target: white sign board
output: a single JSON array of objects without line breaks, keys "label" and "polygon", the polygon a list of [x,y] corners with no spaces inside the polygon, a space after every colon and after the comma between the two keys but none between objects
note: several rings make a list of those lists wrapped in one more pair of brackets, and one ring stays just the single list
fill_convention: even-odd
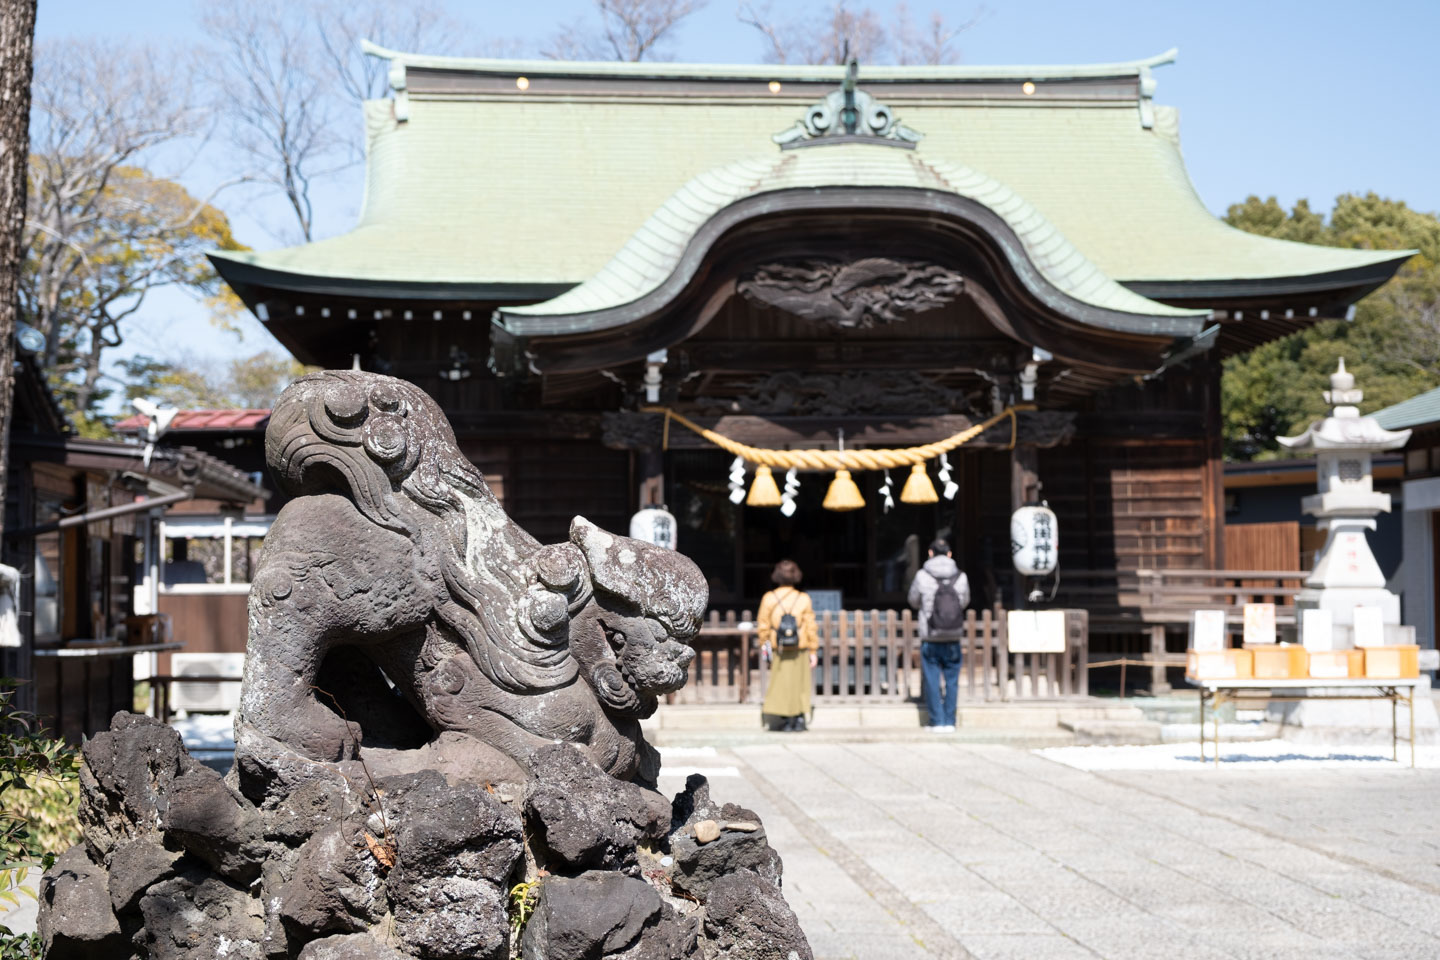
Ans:
[{"label": "white sign board", "polygon": [[1065,614],[1063,610],[1041,611],[1013,611],[1007,611],[1007,642],[1010,653],[1063,653],[1066,645],[1065,626]]},{"label": "white sign board", "polygon": [[1385,630],[1383,609],[1378,606],[1362,605],[1355,607],[1353,613],[1354,645],[1358,648],[1378,647],[1385,645]]},{"label": "white sign board", "polygon": [[1307,651],[1317,652],[1334,650],[1333,619],[1331,611],[1327,609],[1303,609],[1301,613],[1301,640]]},{"label": "white sign board", "polygon": [[643,508],[631,518],[629,534],[631,538],[656,545],[668,549],[677,549],[677,525],[675,517],[666,510],[658,508]]},{"label": "white sign board", "polygon": [[1226,648],[1226,625],[1225,612],[1221,610],[1195,610],[1192,614],[1190,629],[1189,647],[1198,652],[1209,652],[1220,651]]},{"label": "white sign board", "polygon": [[1276,611],[1274,603],[1248,603],[1243,606],[1243,644],[1276,644]]}]

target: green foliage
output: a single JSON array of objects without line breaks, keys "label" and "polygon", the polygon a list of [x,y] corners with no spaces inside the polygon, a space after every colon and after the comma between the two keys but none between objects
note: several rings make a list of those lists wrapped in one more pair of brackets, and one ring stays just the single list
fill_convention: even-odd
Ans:
[{"label": "green foliage", "polygon": [[512,956],[518,956],[518,945],[526,925],[538,901],[543,878],[538,877],[534,880],[515,884],[509,891],[509,909],[511,929]]},{"label": "green foliage", "polygon": [[234,237],[227,216],[215,206],[188,193],[181,185],[136,166],[118,165],[65,192],[57,186],[77,162],[74,157],[36,153],[30,159],[30,215],[26,217],[26,261],[21,275],[20,302],[25,320],[46,335],[43,362],[53,390],[82,434],[103,435],[106,427],[95,412],[112,391],[103,384],[102,353],[122,344],[130,321],[151,289],[176,285],[205,300],[221,328],[231,328],[239,303],[203,256],[209,249],[246,250]]},{"label": "green foliage", "polygon": [[1222,383],[1222,412],[1226,455],[1230,460],[1271,459],[1281,455],[1276,436],[1295,434],[1328,411],[1321,394],[1341,357],[1365,393],[1363,412],[1372,412],[1440,385],[1440,218],[1372,194],[1339,196],[1328,222],[1302,199],[1287,213],[1273,197],[1263,201],[1254,196],[1229,208],[1225,221],[1241,230],[1285,240],[1360,249],[1414,249],[1418,251],[1389,283],[1358,302],[1354,321],[1329,320],[1226,361]]},{"label": "green foliage", "polygon": [[125,396],[128,401],[143,397],[184,409],[269,408],[288,383],[313,369],[275,351],[264,351],[247,357],[234,358],[221,370],[159,360],[145,355],[138,355],[117,363],[126,378]]},{"label": "green foliage", "polygon": [[[0,900],[17,905],[19,893],[34,897],[34,889],[25,884],[31,873],[48,869],[60,853],[79,839],[75,814],[78,796],[78,754],[64,742],[53,739],[36,724],[32,715],[12,709],[15,681],[0,678]],[[32,935],[15,936],[8,928],[0,925],[0,959],[39,957],[41,948],[38,939]]]}]

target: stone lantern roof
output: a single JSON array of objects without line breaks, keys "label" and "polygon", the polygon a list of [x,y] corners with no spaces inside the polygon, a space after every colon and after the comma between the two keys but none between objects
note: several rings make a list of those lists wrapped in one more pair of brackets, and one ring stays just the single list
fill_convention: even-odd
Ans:
[{"label": "stone lantern roof", "polygon": [[1333,406],[1330,416],[1314,422],[1299,436],[1276,438],[1281,445],[1300,452],[1333,450],[1338,451],[1380,451],[1400,448],[1409,440],[1411,430],[1390,431],[1383,428],[1373,416],[1360,416],[1357,404],[1363,400],[1363,391],[1356,388],[1354,375],[1347,371],[1342,357],[1335,372],[1330,377],[1331,389],[1323,394],[1325,401]]}]

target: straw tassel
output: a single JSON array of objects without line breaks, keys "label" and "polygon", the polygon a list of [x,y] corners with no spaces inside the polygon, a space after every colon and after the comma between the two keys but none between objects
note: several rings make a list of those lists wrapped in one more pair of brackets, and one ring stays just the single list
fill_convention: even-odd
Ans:
[{"label": "straw tassel", "polygon": [[761,465],[756,469],[753,482],[745,502],[749,507],[776,507],[781,506],[782,500],[780,492],[769,466]]},{"label": "straw tassel", "polygon": [[913,504],[926,504],[937,503],[939,498],[923,462],[912,465],[911,472],[905,483],[900,498],[902,502]]},{"label": "straw tassel", "polygon": [[865,503],[858,487],[852,478],[849,470],[839,469],[836,473],[823,502],[824,509],[839,512],[861,509]]}]

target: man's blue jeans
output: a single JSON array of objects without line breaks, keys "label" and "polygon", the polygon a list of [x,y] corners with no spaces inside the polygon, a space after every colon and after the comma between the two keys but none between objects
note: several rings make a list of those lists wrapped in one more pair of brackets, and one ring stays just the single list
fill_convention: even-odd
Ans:
[{"label": "man's blue jeans", "polygon": [[[961,644],[957,642],[941,642],[921,641],[921,659],[923,682],[923,696],[931,726],[955,725],[956,721],[959,667],[961,663]],[[941,689],[943,676],[943,694]]]}]

